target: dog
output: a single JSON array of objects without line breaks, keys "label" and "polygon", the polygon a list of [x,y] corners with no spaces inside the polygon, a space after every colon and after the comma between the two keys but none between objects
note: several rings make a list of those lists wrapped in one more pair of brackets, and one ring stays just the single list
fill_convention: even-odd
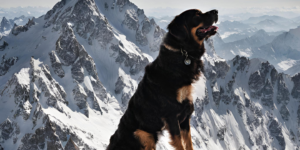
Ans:
[{"label": "dog", "polygon": [[177,150],[193,150],[190,128],[190,121],[194,108],[192,94],[192,84],[199,79],[203,70],[203,64],[200,57],[205,53],[204,40],[217,33],[217,27],[212,25],[218,21],[218,10],[213,10],[203,13],[199,10],[195,9],[191,9],[186,11],[175,17],[168,27],[169,32],[165,36],[161,45],[158,57],[151,63],[145,67],[145,73],[143,79],[141,80],[135,93],[130,100],[127,109],[121,119],[117,129],[110,139],[110,143],[106,150],[155,150],[158,137],[165,129],[169,132],[171,141],[170,144]]}]

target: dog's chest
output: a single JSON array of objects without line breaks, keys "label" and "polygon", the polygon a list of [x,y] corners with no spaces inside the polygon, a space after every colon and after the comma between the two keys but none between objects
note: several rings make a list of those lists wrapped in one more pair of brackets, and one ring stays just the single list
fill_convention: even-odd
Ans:
[{"label": "dog's chest", "polygon": [[177,100],[179,103],[183,103],[181,102],[187,99],[192,102],[193,100],[192,96],[192,92],[193,88],[192,85],[186,85],[188,86],[184,86],[178,89],[177,92]]}]

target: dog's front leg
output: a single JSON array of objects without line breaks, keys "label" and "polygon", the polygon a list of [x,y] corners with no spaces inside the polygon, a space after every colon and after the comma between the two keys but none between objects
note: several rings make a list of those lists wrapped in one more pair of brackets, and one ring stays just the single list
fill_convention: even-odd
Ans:
[{"label": "dog's front leg", "polygon": [[185,145],[185,149],[188,150],[193,150],[193,146],[191,137],[190,124],[190,116],[188,116],[180,125],[181,131],[181,135],[183,139],[183,141]]},{"label": "dog's front leg", "polygon": [[171,137],[171,141],[170,143],[175,149],[176,150],[185,150],[183,146],[182,141],[180,129],[179,122],[177,118],[177,116],[171,116],[173,117],[166,118],[166,128],[169,132]]}]

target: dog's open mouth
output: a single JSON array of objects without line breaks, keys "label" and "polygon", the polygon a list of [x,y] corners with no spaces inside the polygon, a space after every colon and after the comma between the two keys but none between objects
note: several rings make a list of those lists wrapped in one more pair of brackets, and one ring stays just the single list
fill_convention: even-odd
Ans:
[{"label": "dog's open mouth", "polygon": [[204,34],[208,32],[213,32],[218,30],[218,27],[216,26],[210,26],[206,28],[205,27],[201,27],[197,29],[197,32],[200,33]]}]

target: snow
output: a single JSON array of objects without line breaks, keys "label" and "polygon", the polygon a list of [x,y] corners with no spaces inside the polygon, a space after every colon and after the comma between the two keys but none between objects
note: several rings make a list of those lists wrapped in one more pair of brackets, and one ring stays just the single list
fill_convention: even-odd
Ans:
[{"label": "snow", "polygon": [[278,65],[280,68],[281,69],[284,71],[285,71],[292,67],[296,64],[297,61],[292,59],[287,59],[289,60],[282,61],[279,63],[278,64]]},{"label": "snow", "polygon": [[221,37],[223,39],[224,39],[230,36],[230,35],[238,33],[239,32],[226,32],[222,34]]}]

